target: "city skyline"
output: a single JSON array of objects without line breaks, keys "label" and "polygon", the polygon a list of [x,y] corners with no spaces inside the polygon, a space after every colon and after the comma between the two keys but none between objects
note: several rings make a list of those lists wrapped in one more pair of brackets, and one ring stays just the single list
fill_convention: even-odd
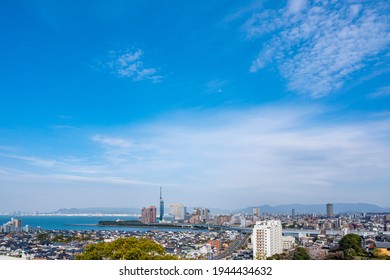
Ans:
[{"label": "city skyline", "polygon": [[176,203],[234,209],[264,204],[277,205],[294,202],[302,204],[349,203],[365,202],[387,207],[390,195],[390,73],[388,53],[390,49],[390,4],[386,1],[347,1],[335,3],[299,0],[283,2],[267,1],[214,1],[210,3],[186,3],[171,0],[163,3],[86,1],[81,3],[41,2],[21,1],[17,3],[6,3],[0,12],[1,56],[0,115],[0,212],[20,210],[31,212],[73,207],[143,207],[158,204],[158,188],[163,185],[165,205]]},{"label": "city skyline", "polygon": [[[328,204],[288,204],[274,205],[272,206],[267,204],[259,205],[254,205],[236,209],[230,208],[217,208],[207,205],[184,205],[180,203],[173,203],[164,208],[164,214],[169,216],[176,212],[173,216],[179,216],[176,207],[181,207],[183,210],[181,215],[195,211],[197,209],[208,209],[213,215],[236,214],[250,214],[254,215],[256,221],[261,215],[252,214],[257,211],[266,215],[270,214],[273,215],[291,214],[291,216],[312,214],[330,216],[334,216],[332,215],[328,215]],[[91,207],[69,208],[62,208],[51,211],[44,211],[46,210],[32,212],[24,211],[20,209],[16,209],[0,212],[0,214],[7,215],[21,216],[22,215],[38,215],[36,214],[50,215],[113,215],[117,214],[122,215],[132,215],[142,213],[142,210],[147,206],[143,206],[139,208],[133,207]],[[342,215],[350,213],[390,213],[390,207],[382,207],[374,204],[362,203],[334,203],[335,209],[334,214],[337,215]],[[149,203],[150,207],[152,206],[157,208],[153,203]],[[159,213],[156,209],[156,214]]]}]

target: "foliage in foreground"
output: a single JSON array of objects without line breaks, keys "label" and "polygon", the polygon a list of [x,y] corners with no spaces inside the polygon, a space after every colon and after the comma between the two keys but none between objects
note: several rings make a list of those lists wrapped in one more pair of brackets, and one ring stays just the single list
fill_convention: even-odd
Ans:
[{"label": "foliage in foreground", "polygon": [[102,242],[95,244],[88,245],[83,253],[76,256],[76,260],[174,260],[178,259],[178,257],[167,254],[164,247],[151,240],[143,238],[128,237],[130,238],[120,238],[114,241],[106,243]]},{"label": "foliage in foreground", "polygon": [[339,247],[337,251],[331,252],[330,252],[326,258],[327,259],[339,260],[368,259],[368,254],[363,250],[362,245],[362,239],[359,235],[353,234],[346,234],[339,242]]},{"label": "foliage in foreground", "polygon": [[285,252],[281,254],[277,254],[273,255],[272,256],[267,258],[267,260],[310,260],[310,257],[305,248],[301,247],[297,247],[294,251],[287,253]]}]

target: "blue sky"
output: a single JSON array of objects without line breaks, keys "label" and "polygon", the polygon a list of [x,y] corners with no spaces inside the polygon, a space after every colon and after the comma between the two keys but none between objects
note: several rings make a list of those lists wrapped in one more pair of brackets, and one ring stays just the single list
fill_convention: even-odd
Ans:
[{"label": "blue sky", "polygon": [[64,207],[141,207],[158,204],[159,186],[163,187],[166,204],[181,203],[190,206],[203,206],[233,209],[252,205],[293,203],[368,202],[389,207],[390,189],[390,4],[386,1],[173,1],[15,1],[3,3],[0,12],[0,78],[0,211],[49,211]]}]

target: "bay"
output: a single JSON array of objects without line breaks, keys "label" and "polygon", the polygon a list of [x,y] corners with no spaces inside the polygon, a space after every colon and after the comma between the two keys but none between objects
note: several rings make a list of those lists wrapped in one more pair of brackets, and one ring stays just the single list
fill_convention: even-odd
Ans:
[{"label": "bay", "polygon": [[23,227],[27,225],[31,227],[40,227],[44,230],[83,230],[81,231],[90,230],[103,230],[126,231],[137,231],[144,232],[153,230],[162,231],[192,231],[188,228],[172,228],[146,227],[130,227],[108,226],[97,226],[99,221],[115,221],[119,219],[122,220],[136,220],[139,218],[135,216],[24,216],[20,217],[14,216],[0,216],[0,226],[9,221],[13,218],[21,219]]}]

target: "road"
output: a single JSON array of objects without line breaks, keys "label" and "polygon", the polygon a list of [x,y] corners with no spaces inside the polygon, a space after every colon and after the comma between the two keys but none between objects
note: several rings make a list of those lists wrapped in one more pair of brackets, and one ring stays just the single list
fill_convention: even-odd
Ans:
[{"label": "road", "polygon": [[226,259],[227,257],[231,256],[234,251],[238,250],[244,245],[246,241],[250,236],[250,234],[244,234],[246,235],[241,235],[228,247],[226,251],[223,252],[223,253],[216,256],[213,258],[216,260]]}]

